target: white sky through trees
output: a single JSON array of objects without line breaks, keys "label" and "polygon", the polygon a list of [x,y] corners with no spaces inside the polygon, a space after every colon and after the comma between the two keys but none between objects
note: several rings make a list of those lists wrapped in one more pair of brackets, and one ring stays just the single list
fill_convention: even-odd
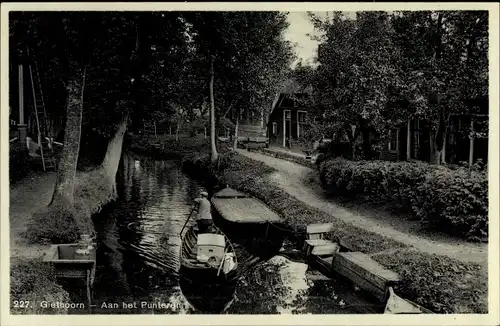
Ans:
[{"label": "white sky through trees", "polygon": [[[288,12],[288,20],[290,24],[289,28],[285,33],[285,38],[295,44],[295,48],[294,48],[298,58],[292,65],[293,67],[298,61],[302,60],[305,63],[314,64],[317,54],[317,50],[319,42],[311,39],[311,37],[307,34],[319,36],[318,32],[314,28],[308,16],[307,12],[303,11],[299,12]],[[327,19],[328,12],[312,12],[316,15],[324,19]],[[354,20],[356,12],[343,12],[348,17]]]}]

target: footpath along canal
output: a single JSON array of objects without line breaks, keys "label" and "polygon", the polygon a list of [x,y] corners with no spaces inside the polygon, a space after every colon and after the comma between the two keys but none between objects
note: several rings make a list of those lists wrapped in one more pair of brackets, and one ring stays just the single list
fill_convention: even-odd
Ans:
[{"label": "footpath along canal", "polygon": [[[178,284],[179,248],[181,241],[179,233],[191,210],[193,201],[200,191],[206,190],[203,185],[184,174],[178,162],[165,160],[161,161],[127,154],[123,159],[117,178],[119,198],[93,217],[96,225],[98,250],[97,255],[97,266],[93,297],[93,314],[167,314],[200,313],[185,300]],[[319,314],[369,313],[369,309],[348,300],[353,297],[352,290],[340,282],[320,277],[311,277],[306,264],[291,261],[278,255],[255,266],[240,279],[232,302],[225,313],[236,314],[314,313]],[[74,293],[71,300],[84,302],[83,293]],[[70,313],[87,313],[78,308],[70,309]]]}]

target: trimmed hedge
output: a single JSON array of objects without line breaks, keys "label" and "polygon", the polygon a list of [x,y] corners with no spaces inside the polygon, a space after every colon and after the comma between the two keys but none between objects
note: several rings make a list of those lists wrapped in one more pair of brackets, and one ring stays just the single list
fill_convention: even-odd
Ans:
[{"label": "trimmed hedge", "polygon": [[472,240],[486,240],[488,233],[488,181],[487,174],[483,172],[472,171],[462,168],[452,170],[442,166],[438,166],[420,162],[352,161],[337,158],[325,161],[320,164],[320,180],[323,186],[330,194],[343,197],[368,196],[373,199],[390,203],[395,203],[424,223],[434,228],[462,237]]}]

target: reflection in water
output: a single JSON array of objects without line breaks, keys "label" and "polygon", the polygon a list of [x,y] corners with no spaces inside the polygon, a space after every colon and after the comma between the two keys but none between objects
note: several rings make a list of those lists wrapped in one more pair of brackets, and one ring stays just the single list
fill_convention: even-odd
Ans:
[{"label": "reflection in water", "polygon": [[[117,178],[118,200],[108,205],[94,218],[98,235],[98,264],[94,289],[94,302],[97,306],[93,312],[98,314],[137,313],[175,314],[190,313],[199,313],[187,302],[180,289],[178,272],[179,266],[180,232],[192,209],[192,201],[204,188],[201,184],[183,174],[179,166],[174,161],[157,161],[146,158],[134,158],[126,154],[123,158]],[[238,282],[233,301],[225,313],[240,314],[314,313],[322,313],[328,305],[330,313],[339,313],[339,305],[332,305],[341,301],[335,293],[332,281],[313,282],[306,279],[307,265],[294,263],[282,257],[278,256],[266,262],[261,262],[247,271]],[[100,307],[104,303],[117,303],[121,308],[109,309]],[[122,302],[137,302],[137,308],[122,308]],[[152,303],[163,303],[163,307],[153,307]]]}]

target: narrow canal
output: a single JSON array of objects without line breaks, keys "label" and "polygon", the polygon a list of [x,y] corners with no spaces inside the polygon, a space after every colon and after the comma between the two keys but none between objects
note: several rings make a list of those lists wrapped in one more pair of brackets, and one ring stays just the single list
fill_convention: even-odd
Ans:
[{"label": "narrow canal", "polygon": [[[123,159],[117,178],[119,199],[108,205],[98,214],[94,216],[98,240],[97,266],[93,297],[94,305],[92,314],[175,314],[200,313],[196,308],[191,306],[184,297],[180,288],[178,275],[180,238],[179,233],[191,211],[193,199],[204,189],[203,185],[184,174],[178,163],[171,161],[160,161],[126,154]],[[290,261],[280,255],[255,265],[240,279],[232,301],[225,312],[232,314],[320,313],[364,313],[363,309],[345,303],[343,284],[335,284],[334,280],[311,280],[308,276],[307,265]]]}]

